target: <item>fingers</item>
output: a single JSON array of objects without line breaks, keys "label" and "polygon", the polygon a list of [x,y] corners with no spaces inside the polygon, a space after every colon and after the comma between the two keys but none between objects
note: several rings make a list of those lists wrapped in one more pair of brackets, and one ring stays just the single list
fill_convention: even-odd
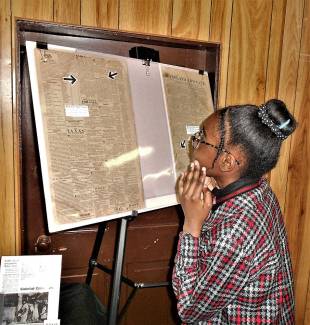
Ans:
[{"label": "fingers", "polygon": [[193,176],[195,167],[195,163],[193,161],[189,166],[187,171],[185,172],[184,179],[184,192],[187,192],[190,186]]},{"label": "fingers", "polygon": [[204,188],[206,188],[210,191],[212,191],[214,188],[213,181],[212,183],[212,178],[208,177],[206,177],[204,183]]},{"label": "fingers", "polygon": [[188,170],[184,172],[180,175],[178,180],[176,189],[179,196],[185,196],[194,200],[204,200],[204,194],[203,196],[204,189],[209,188],[211,191],[213,188],[212,184],[214,179],[206,176],[206,168],[204,167],[200,168],[199,162],[194,160],[189,166]]},{"label": "fingers", "polygon": [[191,164],[189,170],[184,174],[183,181],[183,190],[182,192],[184,197],[188,199],[195,200],[201,199],[202,191],[204,185],[206,174],[206,168],[204,167],[200,168],[199,162],[195,160],[195,162]]},{"label": "fingers", "polygon": [[191,180],[193,175],[194,166],[194,162],[192,162],[189,166],[187,171],[181,173],[178,179],[176,189],[178,195],[182,195],[185,191],[186,192],[190,185]]},{"label": "fingers", "polygon": [[208,188],[208,190],[212,192],[214,188],[218,188],[218,185],[214,178],[206,176],[204,185],[204,189],[207,188]]},{"label": "fingers", "polygon": [[200,184],[199,182],[200,178],[200,172],[201,174],[200,166],[198,161],[194,161],[194,166],[190,173],[189,177],[188,178],[188,186],[186,190],[186,194],[189,196],[193,196],[195,191],[196,191],[197,186],[201,185]]},{"label": "fingers", "polygon": [[213,202],[213,198],[211,192],[207,189],[205,190],[204,191],[203,205],[206,210],[210,210],[212,208]]},{"label": "fingers", "polygon": [[207,171],[205,167],[200,168],[198,161],[196,161],[190,165],[188,170],[181,174],[177,183],[177,190],[178,198],[183,210],[185,218],[184,223],[183,230],[190,232],[194,237],[199,237],[202,226],[212,207],[212,195],[205,185],[209,183],[210,179],[205,180]]},{"label": "fingers", "polygon": [[183,194],[184,188],[184,175],[186,174],[182,173],[181,173],[178,180],[176,188],[177,195],[179,196]]},{"label": "fingers", "polygon": [[198,175],[198,179],[195,179],[194,183],[193,181],[192,184],[192,193],[190,193],[193,200],[194,199],[201,199],[201,195],[204,193],[202,191],[204,186],[206,175],[206,168],[202,166],[200,174]]}]

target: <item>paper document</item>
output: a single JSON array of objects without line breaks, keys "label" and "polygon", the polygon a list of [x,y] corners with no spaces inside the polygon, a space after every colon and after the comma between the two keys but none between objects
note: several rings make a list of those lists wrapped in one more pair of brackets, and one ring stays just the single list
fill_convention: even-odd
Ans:
[{"label": "paper document", "polygon": [[1,260],[0,281],[0,324],[4,325],[25,324],[30,324],[34,325],[38,324],[53,325],[60,324],[58,318],[61,266],[61,255],[38,255],[36,256],[2,256]]},{"label": "paper document", "polygon": [[209,80],[208,73],[200,74],[196,71],[191,69],[179,68],[165,65],[161,65],[162,76],[170,127],[174,153],[175,157],[175,165],[176,173],[179,174],[186,169],[189,163],[189,156],[191,148],[190,138],[195,132],[199,131],[200,125],[204,119],[214,112],[213,104]]},{"label": "paper document", "polygon": [[35,42],[26,42],[36,127],[49,231],[51,232],[78,227],[130,215],[133,210],[144,212],[177,204],[175,185],[179,173],[186,168],[190,160],[190,149],[189,140],[192,134],[198,131],[202,121],[214,111],[209,79],[207,72],[201,73],[196,70],[178,67],[155,62],[146,67],[142,60],[107,54],[74,49],[70,52],[57,49],[38,49]]},{"label": "paper document", "polygon": [[66,53],[49,50],[35,49],[35,68],[37,72],[37,83],[40,96],[40,107],[36,106],[35,111],[40,152],[41,165],[48,167],[43,169],[44,188],[47,200],[49,225],[60,225],[85,220],[94,219],[101,216],[144,208],[144,202],[138,151],[131,99],[126,62],[122,59],[100,58],[90,58],[80,54]]}]

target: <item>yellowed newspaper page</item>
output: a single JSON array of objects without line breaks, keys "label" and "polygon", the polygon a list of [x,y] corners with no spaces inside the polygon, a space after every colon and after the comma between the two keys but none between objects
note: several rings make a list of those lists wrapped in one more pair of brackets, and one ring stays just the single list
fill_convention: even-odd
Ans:
[{"label": "yellowed newspaper page", "polygon": [[175,167],[177,175],[186,169],[190,160],[191,145],[190,140],[191,135],[198,131],[200,126],[204,119],[214,112],[214,109],[209,80],[207,72],[201,74],[196,70],[174,67],[162,64],[161,66],[162,78],[168,115],[175,161]]},{"label": "yellowed newspaper page", "polygon": [[134,120],[129,85],[126,61],[109,57],[104,58],[90,57],[86,55],[39,49],[35,49],[35,55],[43,129],[44,140],[46,149],[49,185],[52,203],[54,220],[48,220],[57,224],[65,224],[139,209],[144,207],[144,200]]}]

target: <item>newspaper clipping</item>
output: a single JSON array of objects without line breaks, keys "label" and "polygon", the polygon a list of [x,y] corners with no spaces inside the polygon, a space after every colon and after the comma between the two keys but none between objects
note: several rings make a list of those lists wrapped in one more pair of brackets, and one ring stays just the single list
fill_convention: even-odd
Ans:
[{"label": "newspaper clipping", "polygon": [[207,72],[200,74],[194,70],[183,68],[174,67],[166,65],[161,65],[164,91],[169,119],[173,148],[175,157],[176,173],[179,174],[187,168],[189,161],[191,146],[189,141],[192,135],[200,129],[200,125],[204,119],[214,112],[213,104],[209,80]]},{"label": "newspaper clipping", "polygon": [[60,287],[61,263],[61,255],[41,255],[39,256],[3,256],[1,259],[0,282],[1,289],[0,294],[0,320],[2,325],[25,324],[38,324],[53,325],[60,324],[58,318],[59,293]]}]

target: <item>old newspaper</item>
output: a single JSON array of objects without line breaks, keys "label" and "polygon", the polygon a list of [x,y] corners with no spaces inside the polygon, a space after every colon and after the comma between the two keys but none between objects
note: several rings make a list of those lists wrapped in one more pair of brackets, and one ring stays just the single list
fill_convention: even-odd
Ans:
[{"label": "old newspaper", "polygon": [[207,71],[201,74],[196,70],[189,69],[152,62],[149,67],[141,60],[100,53],[68,48],[64,49],[51,45],[52,49],[37,49],[35,43],[27,41],[27,48],[40,157],[49,230],[53,232],[129,215],[132,210],[143,212],[177,204],[175,185],[178,173],[186,168],[190,159],[190,148],[189,141],[192,134],[199,130],[200,123],[214,110]]},{"label": "old newspaper", "polygon": [[42,136],[44,140],[45,153],[41,160],[46,158],[48,175],[46,179],[45,190],[50,191],[51,203],[54,219],[50,218],[49,223],[63,224],[115,213],[141,209],[144,205],[143,190],[142,186],[138,152],[133,117],[126,62],[119,59],[88,57],[83,55],[49,50],[35,49],[35,60],[39,90],[40,110],[36,112],[42,122]]},{"label": "old newspaper", "polygon": [[61,255],[41,255],[39,256],[2,256],[1,260],[0,281],[0,324],[5,325],[26,324],[30,324],[34,325],[39,324],[52,325],[60,324],[58,319],[61,267]]},{"label": "old newspaper", "polygon": [[201,74],[194,70],[169,66],[165,65],[161,65],[162,77],[171,134],[172,142],[175,158],[175,167],[178,174],[186,169],[190,159],[191,149],[190,138],[195,132],[199,131],[199,128],[204,119],[208,117],[214,110],[209,80],[207,73]]}]

